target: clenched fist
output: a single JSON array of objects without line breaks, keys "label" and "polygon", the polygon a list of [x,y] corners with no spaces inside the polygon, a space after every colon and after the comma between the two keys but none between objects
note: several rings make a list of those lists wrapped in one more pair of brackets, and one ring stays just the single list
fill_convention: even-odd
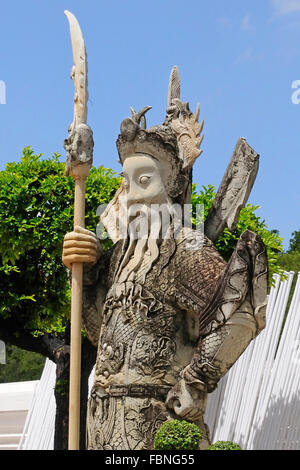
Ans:
[{"label": "clenched fist", "polygon": [[90,231],[79,226],[75,226],[74,231],[66,234],[64,240],[63,247],[62,260],[69,270],[72,270],[72,263],[87,263],[91,265],[95,264],[99,259],[102,253],[102,249],[99,240],[94,233]]},{"label": "clenched fist", "polygon": [[202,418],[205,412],[207,397],[207,392],[195,389],[191,386],[185,383],[184,379],[180,379],[179,381],[169,392],[166,399],[166,406],[179,417],[193,422],[197,421]]}]

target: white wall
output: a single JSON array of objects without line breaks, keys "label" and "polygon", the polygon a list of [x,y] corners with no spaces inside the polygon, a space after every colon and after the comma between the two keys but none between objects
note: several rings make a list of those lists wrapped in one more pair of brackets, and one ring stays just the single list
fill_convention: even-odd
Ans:
[{"label": "white wall", "polygon": [[27,381],[25,382],[17,382],[0,384],[0,450],[13,450],[18,448],[18,445],[23,432],[25,422],[37,385],[40,381]]}]

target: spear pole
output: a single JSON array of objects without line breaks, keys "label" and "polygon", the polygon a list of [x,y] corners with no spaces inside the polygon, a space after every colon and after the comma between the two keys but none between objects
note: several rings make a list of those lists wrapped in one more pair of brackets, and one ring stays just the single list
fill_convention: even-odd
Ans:
[{"label": "spear pole", "polygon": [[[74,117],[73,122],[69,128],[69,137],[65,141],[64,145],[67,153],[65,174],[73,176],[75,184],[74,207],[74,226],[85,227],[85,184],[92,164],[93,144],[92,130],[87,125],[87,102],[88,98],[87,83],[87,59],[85,45],[79,24],[75,16],[66,9],[65,14],[69,22],[74,64],[72,68],[71,77],[74,83],[75,90],[74,103]],[[82,293],[83,263],[72,263],[71,311],[70,365],[69,402],[69,421],[68,450],[78,450],[80,439],[80,396],[81,374],[81,337],[82,315]]]}]

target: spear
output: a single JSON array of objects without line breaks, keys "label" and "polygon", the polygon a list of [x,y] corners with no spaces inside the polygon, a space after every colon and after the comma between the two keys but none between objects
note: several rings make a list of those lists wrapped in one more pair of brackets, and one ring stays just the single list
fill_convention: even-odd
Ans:
[{"label": "spear", "polygon": [[[86,125],[87,117],[87,102],[88,98],[87,83],[87,59],[85,46],[81,30],[77,20],[71,12],[64,11],[69,22],[74,64],[72,68],[71,75],[75,87],[73,123],[69,127],[69,136],[64,143],[66,151],[66,176],[70,175],[74,178],[75,184],[74,209],[74,226],[85,227],[85,184],[92,164],[93,146],[92,130]],[[82,314],[82,285],[83,263],[72,263],[71,316],[70,363],[69,406],[69,427],[68,446],[69,450],[78,450],[80,435],[80,394],[81,372],[81,336]]]}]

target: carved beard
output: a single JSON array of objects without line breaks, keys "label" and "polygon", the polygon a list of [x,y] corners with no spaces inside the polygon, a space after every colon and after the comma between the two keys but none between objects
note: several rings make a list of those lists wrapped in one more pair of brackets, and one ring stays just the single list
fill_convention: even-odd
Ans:
[{"label": "carved beard", "polygon": [[[164,237],[170,235],[162,232],[162,216],[160,211],[156,212],[151,211],[149,207],[144,204],[145,211],[141,210],[137,216],[129,220],[128,241],[128,247],[119,267],[116,277],[116,282],[121,283],[128,281],[137,281],[143,284],[146,276],[153,264],[159,256],[161,243]],[[149,210],[151,213],[151,217],[149,217]],[[148,223],[144,222],[147,218]]]}]

